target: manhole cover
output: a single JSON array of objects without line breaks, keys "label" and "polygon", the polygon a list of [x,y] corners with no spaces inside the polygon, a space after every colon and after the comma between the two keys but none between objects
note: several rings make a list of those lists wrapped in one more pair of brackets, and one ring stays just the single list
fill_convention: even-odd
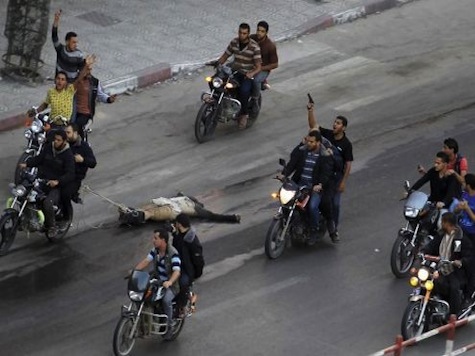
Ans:
[{"label": "manhole cover", "polygon": [[118,23],[123,22],[120,20],[112,17],[99,12],[93,11],[91,12],[85,13],[81,15],[77,16],[79,18],[95,24],[104,27],[110,26]]}]

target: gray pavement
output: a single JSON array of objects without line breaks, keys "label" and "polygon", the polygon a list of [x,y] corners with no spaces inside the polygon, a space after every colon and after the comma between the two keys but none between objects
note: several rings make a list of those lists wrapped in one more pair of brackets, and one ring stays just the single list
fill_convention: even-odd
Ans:
[{"label": "gray pavement", "polygon": [[[57,8],[61,8],[63,12],[59,28],[59,37],[63,38],[67,31],[76,31],[79,35],[79,47],[86,53],[95,53],[100,59],[94,71],[96,76],[102,80],[106,90],[110,93],[122,93],[169,79],[172,75],[182,71],[189,71],[204,62],[219,55],[236,32],[240,22],[248,22],[253,29],[258,21],[264,19],[270,23],[270,37],[279,42],[363,17],[414,0],[262,0],[258,2],[249,0],[234,1],[184,0],[179,2],[142,0],[138,1],[118,0],[111,2],[100,0],[65,1],[53,0],[51,4],[50,23]],[[42,59],[45,64],[42,70],[43,83],[32,85],[20,84],[5,77],[0,79],[0,131],[20,126],[24,119],[23,114],[30,106],[39,104],[52,84],[51,78],[53,74],[56,54],[49,37],[42,50]],[[6,52],[8,43],[6,37],[0,35],[0,50],[2,54]],[[3,6],[0,22],[0,29],[4,30],[6,18],[6,6]]]}]

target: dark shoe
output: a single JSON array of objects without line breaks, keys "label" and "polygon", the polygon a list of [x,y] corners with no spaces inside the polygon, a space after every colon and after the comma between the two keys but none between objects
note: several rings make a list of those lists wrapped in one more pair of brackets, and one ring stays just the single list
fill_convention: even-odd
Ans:
[{"label": "dark shoe", "polygon": [[49,229],[48,227],[47,235],[49,238],[53,238],[56,237],[56,236],[58,232],[57,233],[57,228],[55,227],[50,227]]},{"label": "dark shoe", "polygon": [[77,204],[83,204],[83,200],[79,197],[79,194],[74,194],[71,198],[72,201]]},{"label": "dark shoe", "polygon": [[241,216],[238,214],[234,214],[236,222],[237,223],[239,224],[241,220]]},{"label": "dark shoe", "polygon": [[331,239],[333,243],[339,243],[340,241],[339,234],[337,230],[334,231],[334,232],[330,234]]},{"label": "dark shoe", "polygon": [[311,246],[315,245],[318,239],[318,230],[315,228],[313,228],[310,230],[308,242],[307,244],[310,246]]},{"label": "dark shoe", "polygon": [[245,114],[247,115],[241,115],[238,119],[238,128],[242,130],[245,129],[246,129],[249,116],[249,115]]},{"label": "dark shoe", "polygon": [[177,326],[177,322],[178,321],[174,320],[168,325],[168,329],[164,336],[163,335],[164,340],[169,341],[171,341],[176,327]]}]

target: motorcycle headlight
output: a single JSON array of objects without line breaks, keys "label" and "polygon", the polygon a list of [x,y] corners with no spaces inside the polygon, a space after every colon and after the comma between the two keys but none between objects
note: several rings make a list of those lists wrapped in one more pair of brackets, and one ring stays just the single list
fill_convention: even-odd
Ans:
[{"label": "motorcycle headlight", "polygon": [[37,139],[39,144],[44,144],[46,141],[46,135],[43,133],[42,133],[38,135]]},{"label": "motorcycle headlight", "polygon": [[35,120],[35,122],[34,120],[31,126],[31,129],[33,133],[39,133],[42,129],[43,126],[41,122]]},{"label": "motorcycle headlight", "polygon": [[21,197],[25,195],[26,193],[26,188],[22,185],[18,185],[12,189],[11,193],[16,197]]},{"label": "motorcycle headlight", "polygon": [[135,291],[129,291],[129,296],[130,300],[135,301],[141,301],[143,297],[143,293],[133,292]]},{"label": "motorcycle headlight", "polygon": [[419,209],[417,209],[410,207],[405,207],[404,213],[405,217],[411,218],[415,218],[417,217],[419,213]]},{"label": "motorcycle headlight", "polygon": [[32,131],[30,129],[26,129],[28,130],[25,130],[24,135],[25,138],[29,140],[33,135]]},{"label": "motorcycle headlight", "polygon": [[292,190],[288,190],[281,188],[279,194],[279,196],[281,204],[285,205],[289,203],[294,197],[296,193],[296,191]]},{"label": "motorcycle headlight", "polygon": [[223,80],[221,79],[222,78],[216,77],[212,79],[212,84],[214,88],[218,88],[222,86],[223,84]]},{"label": "motorcycle headlight", "polygon": [[419,279],[419,280],[423,282],[427,280],[428,279],[430,274],[428,270],[424,268],[420,268],[422,269],[419,269],[417,276]]},{"label": "motorcycle headlight", "polygon": [[425,290],[431,291],[434,287],[434,283],[430,280],[426,281],[426,282],[424,286],[427,289]]}]

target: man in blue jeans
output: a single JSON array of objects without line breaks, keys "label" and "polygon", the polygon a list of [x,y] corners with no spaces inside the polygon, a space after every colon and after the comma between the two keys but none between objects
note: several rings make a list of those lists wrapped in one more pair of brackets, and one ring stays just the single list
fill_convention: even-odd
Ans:
[{"label": "man in blue jeans", "polygon": [[241,110],[238,124],[240,129],[245,129],[247,126],[249,107],[249,100],[255,75],[261,71],[261,54],[259,44],[250,38],[250,26],[246,23],[240,23],[238,36],[232,40],[223,54],[218,60],[218,64],[224,64],[229,57],[234,55],[234,61],[232,65],[233,70],[239,71],[235,78],[240,81],[239,94],[239,100],[241,104]]},{"label": "man in blue jeans", "polygon": [[260,21],[257,26],[256,34],[251,35],[251,39],[255,40],[259,44],[261,52],[261,58],[262,62],[261,66],[261,70],[254,78],[252,91],[251,96],[256,100],[259,98],[262,84],[267,78],[271,70],[278,68],[278,57],[277,53],[276,46],[272,40],[268,36],[269,24],[265,21]]},{"label": "man in blue jeans", "polygon": [[317,241],[317,231],[319,220],[319,208],[323,210],[327,210],[326,215],[331,217],[331,205],[326,199],[322,199],[324,191],[330,189],[331,182],[333,171],[333,160],[321,143],[321,135],[319,131],[311,131],[308,135],[306,141],[306,147],[303,149],[294,150],[292,154],[289,162],[284,168],[282,172],[282,176],[290,176],[293,172],[292,180],[301,186],[312,186],[312,193],[307,208],[311,230],[309,244],[312,245]]}]

